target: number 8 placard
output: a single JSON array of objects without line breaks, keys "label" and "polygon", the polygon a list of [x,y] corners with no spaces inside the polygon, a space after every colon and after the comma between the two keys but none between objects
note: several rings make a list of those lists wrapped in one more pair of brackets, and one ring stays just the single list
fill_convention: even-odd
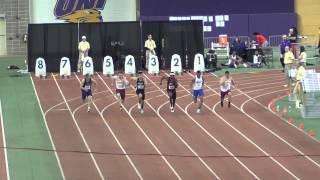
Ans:
[{"label": "number 8 placard", "polygon": [[42,77],[40,76],[46,77],[47,72],[46,71],[46,64],[44,59],[40,57],[36,60],[35,69],[35,76],[38,77]]},{"label": "number 8 placard", "polygon": [[171,59],[171,72],[173,72],[181,74],[182,72],[182,68],[181,59],[180,55],[176,54],[174,54]]},{"label": "number 8 placard", "polygon": [[94,74],[94,70],[93,61],[91,57],[88,56],[84,58],[83,63],[83,75],[89,74],[92,75]]}]

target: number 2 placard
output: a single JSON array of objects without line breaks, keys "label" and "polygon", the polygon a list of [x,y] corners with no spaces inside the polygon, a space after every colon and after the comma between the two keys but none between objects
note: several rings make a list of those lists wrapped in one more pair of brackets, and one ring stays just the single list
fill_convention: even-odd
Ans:
[{"label": "number 2 placard", "polygon": [[176,54],[174,54],[171,59],[171,72],[180,73],[178,74],[182,73],[182,68],[181,59],[180,55]]}]

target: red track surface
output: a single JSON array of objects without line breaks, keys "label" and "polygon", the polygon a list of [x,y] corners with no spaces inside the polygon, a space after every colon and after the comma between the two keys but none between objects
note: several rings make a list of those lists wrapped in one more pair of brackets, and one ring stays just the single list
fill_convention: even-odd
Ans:
[{"label": "red track surface", "polygon": [[[0,179],[6,179],[7,177],[6,170],[6,166],[5,162],[6,163],[5,159],[4,148],[0,148]],[[3,137],[2,134],[3,136],[2,127],[2,123],[0,123],[0,142],[0,146],[3,147],[5,146],[3,141]],[[0,117],[0,122],[2,121],[1,116]]]},{"label": "red track surface", "polygon": [[[293,179],[297,178],[306,179],[313,179],[320,176],[320,144],[292,126],[281,120],[266,109],[270,100],[278,95],[285,95],[287,90],[282,87],[284,83],[283,74],[274,71],[258,74],[248,74],[234,75],[237,86],[241,91],[233,90],[233,108],[220,108],[219,97],[214,91],[218,91],[218,78],[211,75],[205,75],[207,85],[211,88],[206,88],[205,105],[200,115],[195,113],[196,107],[191,101],[189,90],[191,75],[187,74],[178,78],[180,83],[177,102],[176,113],[170,113],[167,98],[159,85],[159,77],[149,76],[145,108],[145,112],[142,116],[137,109],[137,99],[132,88],[127,89],[127,98],[124,111],[119,112],[119,105],[115,103],[114,91],[110,92],[111,84],[110,78],[103,77],[98,74],[95,78],[98,83],[98,92],[94,96],[95,108],[88,114],[79,97],[79,83],[76,76],[67,80],[53,79],[52,75],[48,80],[33,79],[44,111],[48,111],[46,115],[46,120],[66,179],[101,179],[102,177],[112,179],[230,179]],[[254,98],[258,98],[245,102],[250,98]]]}]

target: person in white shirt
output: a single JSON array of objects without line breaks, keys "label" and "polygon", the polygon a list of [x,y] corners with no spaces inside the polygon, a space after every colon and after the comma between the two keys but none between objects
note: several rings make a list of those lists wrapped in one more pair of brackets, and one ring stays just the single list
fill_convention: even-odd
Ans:
[{"label": "person in white shirt", "polygon": [[224,76],[220,78],[220,82],[221,100],[220,105],[221,103],[221,107],[223,107],[224,103],[223,104],[225,96],[228,96],[228,107],[231,108],[231,90],[232,86],[235,86],[235,84],[231,76],[230,77],[230,72],[228,71],[226,71]]},{"label": "person in white shirt", "polygon": [[198,97],[200,100],[199,107],[198,105],[197,113],[199,113],[201,112],[201,108],[203,103],[204,92],[203,87],[204,89],[204,82],[205,82],[203,77],[201,71],[197,71],[196,77],[192,80],[191,85],[191,86],[193,90],[193,98],[195,105],[197,102]]},{"label": "person in white shirt", "polygon": [[150,34],[149,33],[148,38],[145,42],[146,54],[146,61],[145,68],[148,69],[149,59],[151,55],[156,55],[155,48],[156,48],[156,44],[154,40],[152,39],[152,35]]},{"label": "person in white shirt", "polygon": [[78,67],[78,72],[82,71],[82,66],[84,58],[88,56],[88,53],[90,49],[90,45],[89,42],[86,41],[86,36],[82,36],[82,40],[83,41],[79,42],[78,48],[79,52]]},{"label": "person in white shirt", "polygon": [[224,65],[231,67],[229,68],[237,68],[241,65],[246,68],[247,66],[247,64],[243,62],[243,59],[235,53],[237,52],[235,51],[233,51],[229,58],[228,63]]},{"label": "person in white shirt", "polygon": [[112,83],[112,87],[115,87],[116,91],[116,94],[118,98],[118,100],[120,107],[120,111],[122,110],[125,99],[125,94],[126,96],[125,90],[128,85],[129,87],[129,82],[127,80],[124,76],[123,73],[119,72],[118,75],[119,76],[114,76],[113,79]]},{"label": "person in white shirt", "polygon": [[300,63],[300,62],[304,64],[305,66],[307,63],[307,53],[305,52],[305,48],[306,47],[302,46],[300,48],[300,54],[298,58],[298,62]]}]

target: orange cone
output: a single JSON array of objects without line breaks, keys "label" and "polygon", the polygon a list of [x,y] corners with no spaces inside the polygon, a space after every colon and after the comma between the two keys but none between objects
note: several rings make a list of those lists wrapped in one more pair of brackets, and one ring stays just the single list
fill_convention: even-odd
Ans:
[{"label": "orange cone", "polygon": [[299,127],[300,129],[304,130],[305,129],[304,124],[300,124]]},{"label": "orange cone", "polygon": [[283,113],[287,113],[287,108],[285,107],[284,106]]},{"label": "orange cone", "polygon": [[277,111],[277,109],[275,108],[273,108],[273,112],[276,113]]},{"label": "orange cone", "polygon": [[283,98],[279,95],[278,98],[280,100]]},{"label": "orange cone", "polygon": [[315,136],[314,132],[315,131],[311,129],[309,132],[309,135],[313,137]]},{"label": "orange cone", "polygon": [[294,124],[294,118],[292,116],[289,120],[290,123],[293,124]]}]

